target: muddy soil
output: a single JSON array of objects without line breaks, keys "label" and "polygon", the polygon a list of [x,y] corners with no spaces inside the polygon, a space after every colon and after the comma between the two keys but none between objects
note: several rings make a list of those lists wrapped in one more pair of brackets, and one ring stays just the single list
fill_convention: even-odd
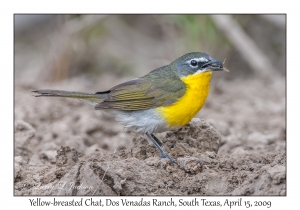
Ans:
[{"label": "muddy soil", "polygon": [[[210,93],[206,104],[197,116],[183,128],[156,135],[164,142],[164,149],[172,157],[178,159],[178,165],[171,163],[168,159],[159,159],[159,153],[152,144],[145,136],[123,131],[123,127],[116,122],[109,116],[77,100],[54,98],[34,98],[28,90],[36,88],[45,88],[45,84],[32,84],[24,83],[20,80],[15,80],[15,133],[14,144],[15,168],[14,173],[15,195],[286,195],[286,141],[285,106],[285,78],[276,78],[268,82],[253,79],[231,80],[220,80],[214,77]],[[80,87],[81,79],[75,80],[54,85],[48,83],[47,88],[81,91],[89,91]],[[89,92],[101,91],[96,87],[91,87]],[[110,84],[118,81],[113,79]]]}]

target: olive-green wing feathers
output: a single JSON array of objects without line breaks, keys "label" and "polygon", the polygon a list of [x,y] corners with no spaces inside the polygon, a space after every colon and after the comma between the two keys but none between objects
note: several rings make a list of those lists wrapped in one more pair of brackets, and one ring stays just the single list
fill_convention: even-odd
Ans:
[{"label": "olive-green wing feathers", "polygon": [[160,72],[161,68],[153,71],[149,74],[144,77],[131,80],[127,82],[121,84],[114,87],[110,90],[105,92],[98,92],[95,94],[107,94],[103,102],[98,103],[95,107],[97,109],[106,109],[129,110],[143,110],[157,107],[162,106],[166,106],[170,105],[176,101],[184,95],[185,91],[185,85],[179,78],[168,75],[169,76],[163,75],[167,72]]}]

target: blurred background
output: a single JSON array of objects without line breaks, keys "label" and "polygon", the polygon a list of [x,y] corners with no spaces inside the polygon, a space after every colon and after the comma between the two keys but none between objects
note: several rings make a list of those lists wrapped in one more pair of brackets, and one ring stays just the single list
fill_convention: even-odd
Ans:
[{"label": "blurred background", "polygon": [[[118,146],[114,147],[110,137],[104,145],[99,142],[100,137],[107,134],[118,134],[122,127],[112,121],[102,120],[100,112],[80,102],[61,99],[32,98],[29,89],[44,88],[88,92],[104,91],[120,83],[136,77],[142,76],[154,69],[168,64],[184,54],[195,51],[204,52],[222,61],[226,59],[225,67],[229,69],[230,73],[222,72],[215,73],[211,81],[211,92],[204,107],[197,116],[208,121],[215,126],[223,136],[222,144],[235,141],[245,149],[254,150],[255,141],[261,138],[268,151],[270,141],[280,140],[281,145],[285,145],[285,86],[286,64],[286,15],[192,15],[14,15],[15,35],[14,40],[15,94],[15,119],[27,122],[42,133],[51,125],[54,134],[48,141],[52,141],[58,134],[58,129],[64,128],[63,132],[73,129],[74,135],[82,135],[77,132],[91,121],[78,122],[86,117],[90,119],[95,116],[94,124],[103,124],[105,132],[94,135],[89,133],[89,127],[84,131],[90,139],[86,145],[91,145],[97,142],[103,148],[113,151],[116,147],[121,148],[128,143],[121,144],[118,137],[115,141]],[[54,126],[55,119],[57,123],[66,121],[66,128],[61,124]],[[38,128],[45,122],[44,129]],[[221,149],[220,154],[229,152]],[[232,151],[237,146],[231,146]],[[132,137],[125,137],[129,141]],[[72,110],[77,110],[75,114]]]},{"label": "blurred background", "polygon": [[285,15],[141,15],[15,15],[15,78],[29,84],[40,82],[44,84],[61,82],[67,79],[73,79],[77,77],[83,77],[86,81],[77,88],[82,89],[84,85],[91,86],[100,85],[104,77],[139,77],[154,69],[167,64],[186,53],[197,51],[204,52],[222,61],[226,58],[226,67],[231,70],[229,74],[216,74],[215,76],[229,80],[250,77],[262,79],[276,75],[285,76],[286,43],[285,24]]}]

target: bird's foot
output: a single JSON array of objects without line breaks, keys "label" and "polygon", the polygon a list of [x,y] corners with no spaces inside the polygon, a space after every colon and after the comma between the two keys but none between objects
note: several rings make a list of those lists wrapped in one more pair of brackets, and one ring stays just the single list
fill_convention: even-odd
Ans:
[{"label": "bird's foot", "polygon": [[177,160],[170,157],[165,153],[163,154],[161,154],[160,159],[168,158],[170,161],[178,165],[177,161],[175,161]]}]

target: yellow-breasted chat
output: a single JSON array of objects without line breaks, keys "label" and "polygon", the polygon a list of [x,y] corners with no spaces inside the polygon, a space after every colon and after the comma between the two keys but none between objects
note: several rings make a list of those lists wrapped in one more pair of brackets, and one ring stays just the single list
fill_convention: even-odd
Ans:
[{"label": "yellow-breasted chat", "polygon": [[93,93],[87,93],[56,90],[47,90],[43,89],[33,90],[33,92],[37,93],[36,97],[44,96],[65,97],[78,99],[86,102],[95,107],[96,110],[101,110],[114,116],[117,121],[124,125],[126,130],[144,134],[150,139],[161,153],[161,158],[167,158],[176,163],[176,161],[167,155],[161,147],[163,143],[153,135],[159,133],[175,128],[179,128],[187,124],[200,110],[203,106],[209,93],[211,76],[213,71],[220,71],[224,70],[222,63],[219,60],[215,59],[204,53],[198,52],[193,52],[182,56],[168,65],[158,68],[152,71],[145,76],[128,81],[111,88],[110,90]]}]

